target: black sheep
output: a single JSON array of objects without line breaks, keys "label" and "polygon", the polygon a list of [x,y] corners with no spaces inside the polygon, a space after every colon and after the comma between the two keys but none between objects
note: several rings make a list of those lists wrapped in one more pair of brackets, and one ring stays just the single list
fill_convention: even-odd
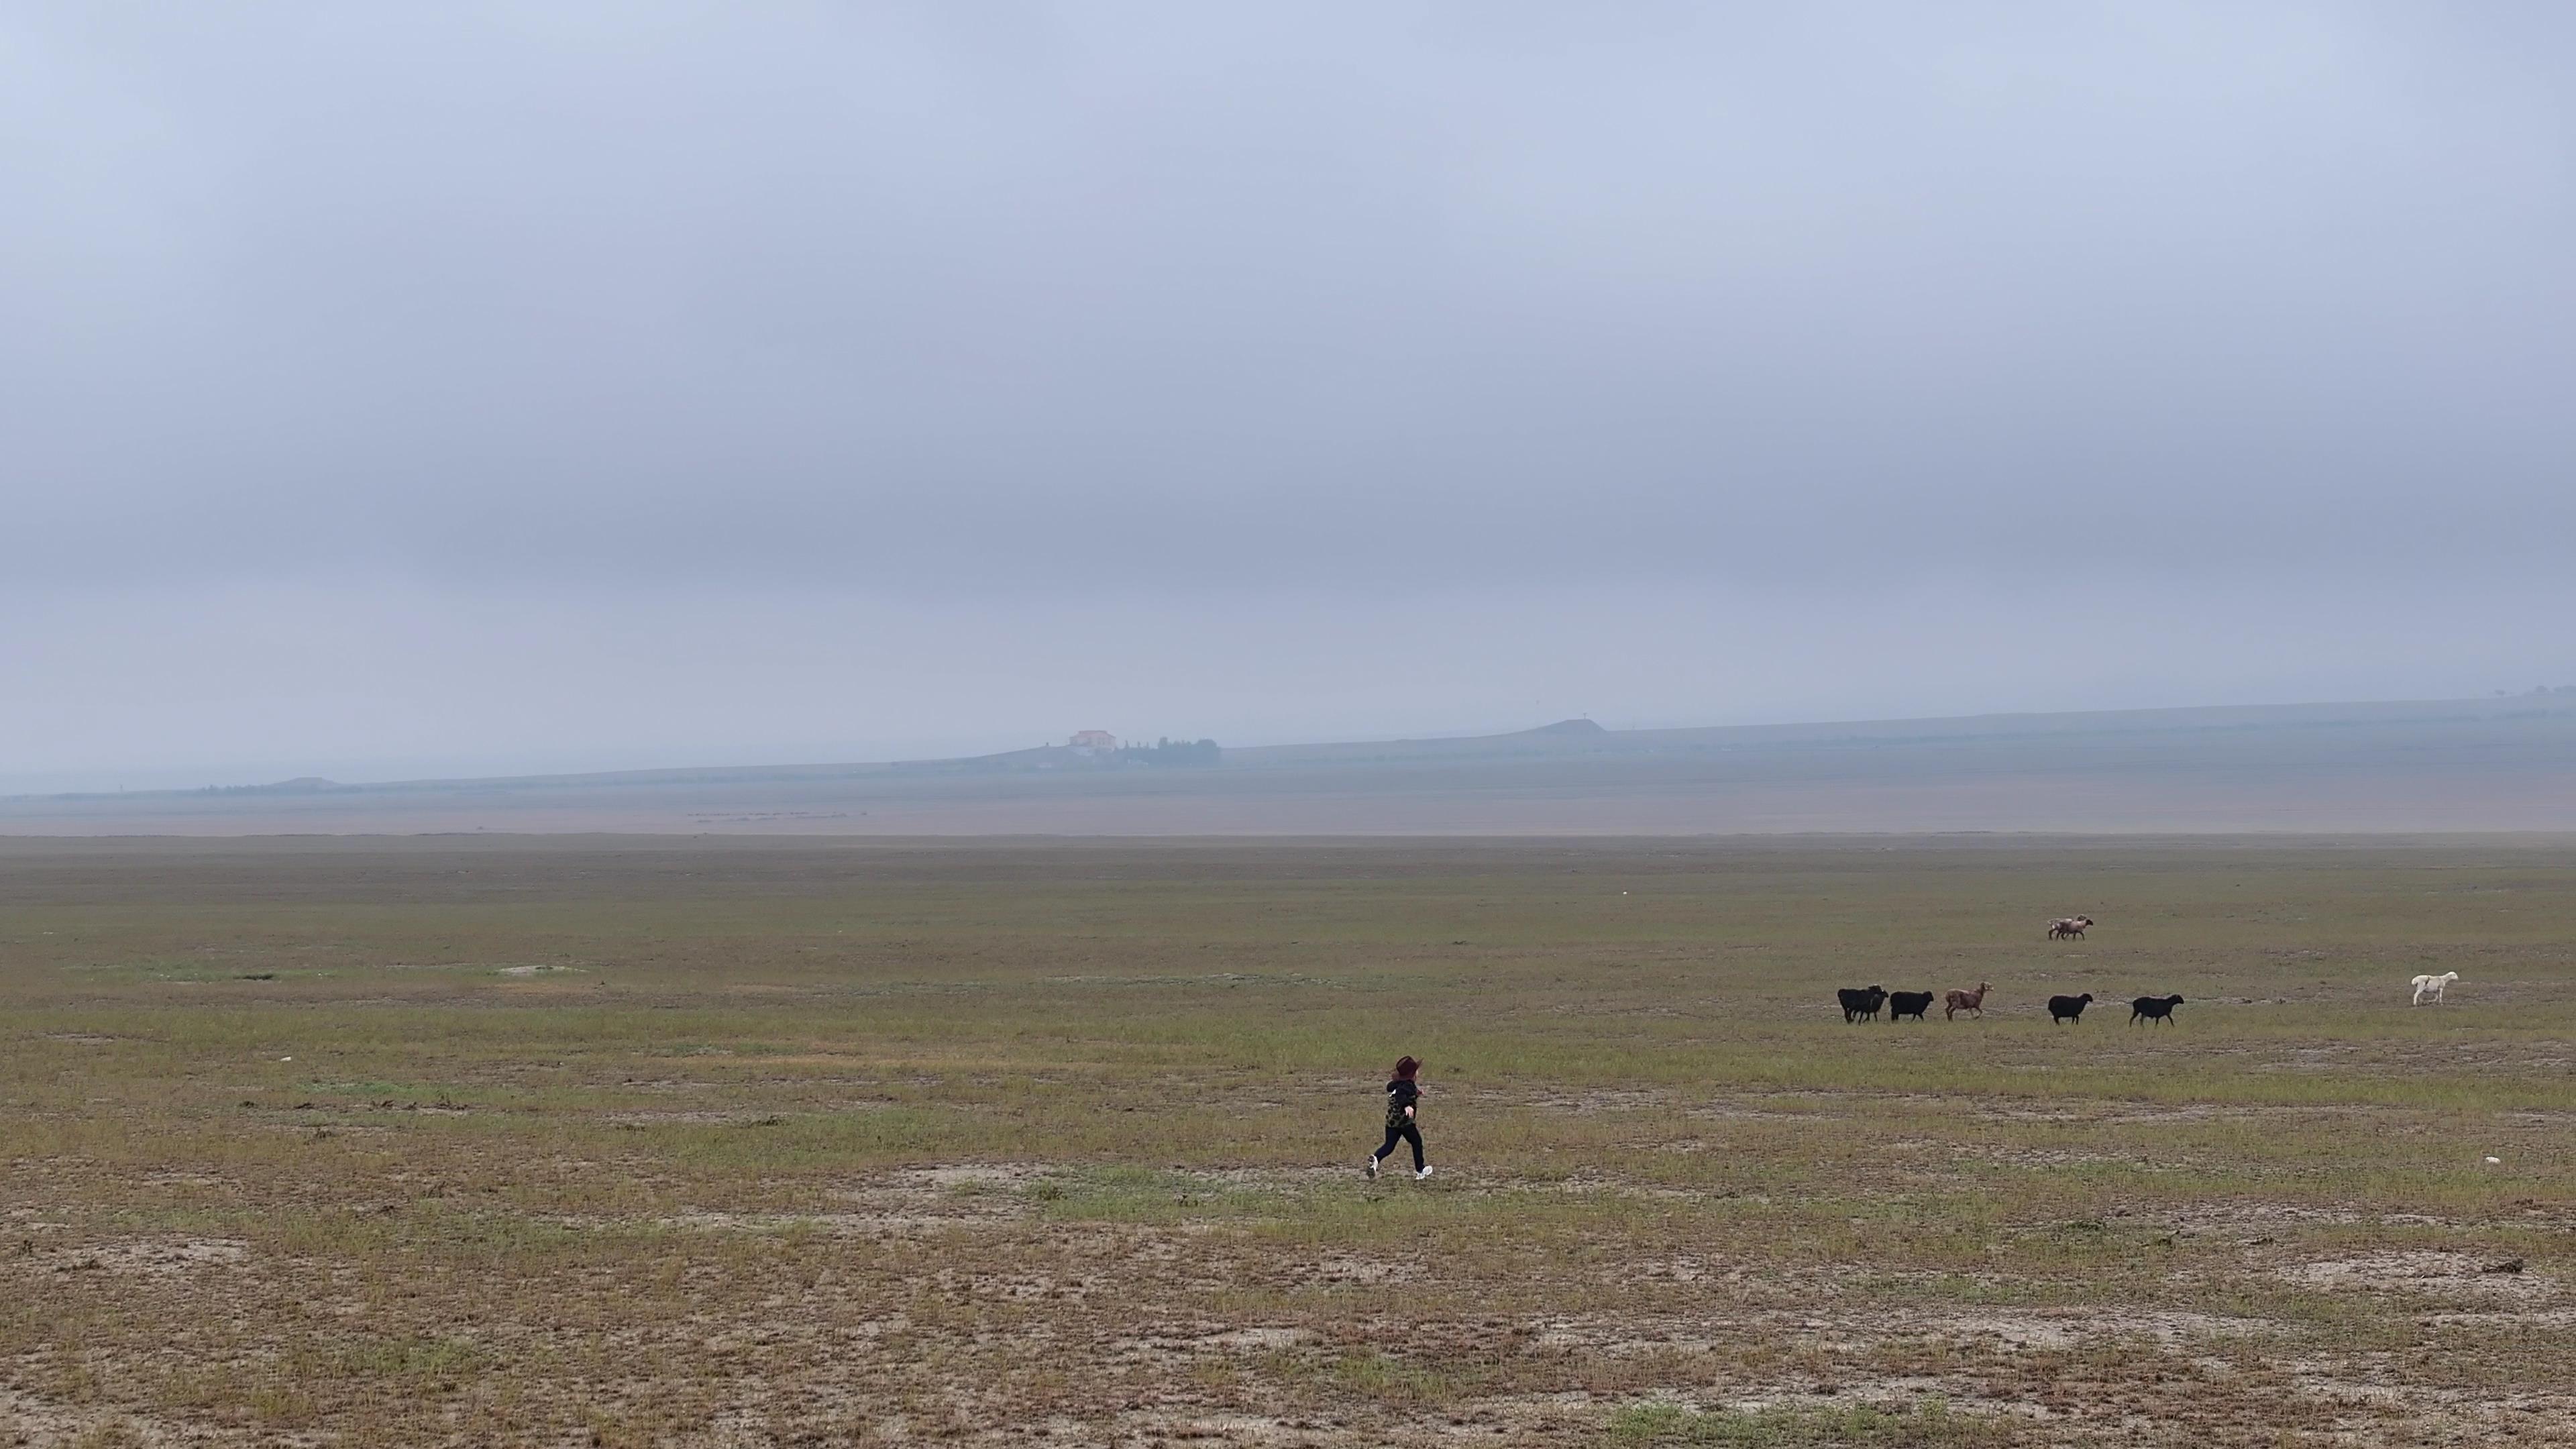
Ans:
[{"label": "black sheep", "polygon": [[1864,989],[1840,988],[1837,993],[1847,1024],[1863,1020],[1875,1020],[1888,995],[1882,987],[1874,985]]},{"label": "black sheep", "polygon": [[1899,991],[1888,996],[1890,1022],[1911,1016],[1919,1022],[1925,1020],[1925,1012],[1934,999],[1934,992],[1903,992]]},{"label": "black sheep", "polygon": [[2078,996],[2057,995],[2049,998],[2047,1005],[2054,1024],[2062,1022],[2079,1021],[2083,1011],[2094,999],[2089,992]]},{"label": "black sheep", "polygon": [[2130,1024],[2135,1025],[2140,1019],[2170,1022],[2173,1008],[2184,1003],[2184,998],[2178,994],[2164,997],[2140,997],[2133,1001],[2133,1015]]}]

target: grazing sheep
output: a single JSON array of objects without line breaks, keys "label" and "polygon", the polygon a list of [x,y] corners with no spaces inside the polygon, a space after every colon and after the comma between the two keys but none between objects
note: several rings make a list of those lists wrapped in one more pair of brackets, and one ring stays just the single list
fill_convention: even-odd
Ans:
[{"label": "grazing sheep", "polygon": [[1935,999],[1933,992],[1895,992],[1888,997],[1891,1022],[1911,1016],[1919,1022],[1925,1019],[1925,1012]]},{"label": "grazing sheep", "polygon": [[2095,922],[2090,917],[2077,916],[2057,919],[2050,924],[2047,934],[2048,939],[2071,938],[2082,939],[2087,928]]},{"label": "grazing sheep", "polygon": [[2053,1024],[2065,1022],[2079,1021],[2084,1010],[2094,999],[2089,992],[2076,996],[2058,995],[2050,997],[2047,1004]]},{"label": "grazing sheep", "polygon": [[2442,1002],[2446,985],[2459,979],[2457,971],[2438,974],[2420,974],[2412,978],[2413,1004],[2418,1006],[2429,1003],[2438,1004]]},{"label": "grazing sheep", "polygon": [[1874,985],[1865,989],[1847,988],[1838,989],[1837,995],[1847,1023],[1863,1020],[1875,1020],[1888,995],[1882,988]]},{"label": "grazing sheep", "polygon": [[1957,1012],[1966,1010],[1982,1016],[1982,1002],[1991,985],[1982,980],[1974,991],[1954,989],[1947,992],[1944,998],[1945,1020],[1954,1019]]},{"label": "grazing sheep", "polygon": [[2184,1003],[2184,998],[2178,994],[2164,997],[2140,997],[2132,1001],[2133,1014],[2130,1025],[2142,1020],[2170,1022],[2173,1008]]}]

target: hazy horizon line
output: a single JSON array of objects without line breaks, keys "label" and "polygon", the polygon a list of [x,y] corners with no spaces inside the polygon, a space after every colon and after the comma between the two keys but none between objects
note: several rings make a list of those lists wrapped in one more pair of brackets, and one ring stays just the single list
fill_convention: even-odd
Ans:
[{"label": "hazy horizon line", "polygon": [[[672,763],[587,768],[502,770],[491,773],[392,774],[362,779],[341,779],[313,771],[253,780],[36,789],[0,789],[0,800],[88,798],[264,789],[307,781],[354,789],[457,783],[462,784],[557,778],[573,779],[695,771],[859,768],[972,760],[1037,747],[1017,744],[1000,750],[968,750],[952,753],[892,753],[883,758],[815,758],[810,755],[720,762],[701,759]],[[2576,691],[2576,684],[2514,691],[2498,689],[2482,695],[2208,702],[2187,704],[2111,706],[2097,709],[1994,709],[1949,713],[1857,715],[1690,723],[1602,723],[1603,730],[1616,734],[1703,730],[1807,728],[2008,719],[2437,704],[2483,704]],[[1574,719],[1601,720],[1586,713],[1503,727],[1473,726],[1419,733],[1360,734],[1331,739],[1268,739],[1242,743],[1217,741],[1227,749],[1249,750],[1492,738],[1532,732]],[[52,774],[97,777],[120,772],[76,769]],[[1070,729],[1039,744],[1052,745],[1070,738]],[[121,773],[151,775],[164,772],[149,767]],[[1119,736],[1121,743],[1141,743],[1145,737]]]}]

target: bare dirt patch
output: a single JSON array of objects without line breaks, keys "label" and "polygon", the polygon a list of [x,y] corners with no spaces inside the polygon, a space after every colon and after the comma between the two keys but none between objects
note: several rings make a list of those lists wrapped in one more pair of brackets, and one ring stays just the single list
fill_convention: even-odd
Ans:
[{"label": "bare dirt patch", "polygon": [[2309,1261],[2277,1269],[2279,1276],[2299,1286],[2341,1292],[2394,1293],[2499,1304],[2539,1305],[2560,1296],[2556,1278],[2527,1271],[2522,1259],[2485,1257],[2435,1250],[2383,1250],[2345,1257]]},{"label": "bare dirt patch", "polygon": [[57,1246],[37,1255],[56,1273],[100,1272],[128,1276],[170,1276],[202,1269],[239,1267],[250,1259],[250,1245],[240,1240],[176,1237],[122,1240],[99,1243]]}]

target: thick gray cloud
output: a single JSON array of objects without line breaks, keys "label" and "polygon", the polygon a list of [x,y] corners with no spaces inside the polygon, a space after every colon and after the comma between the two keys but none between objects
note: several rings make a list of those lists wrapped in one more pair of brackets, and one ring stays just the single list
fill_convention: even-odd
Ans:
[{"label": "thick gray cloud", "polygon": [[1586,708],[1615,723],[2443,693],[2576,679],[2574,540],[2576,25],[2560,7],[2299,5],[1033,6],[492,5],[16,6],[0,26],[0,497],[11,535],[0,595],[0,780],[579,765],[977,748],[1088,725],[1256,738],[1512,724]]}]

